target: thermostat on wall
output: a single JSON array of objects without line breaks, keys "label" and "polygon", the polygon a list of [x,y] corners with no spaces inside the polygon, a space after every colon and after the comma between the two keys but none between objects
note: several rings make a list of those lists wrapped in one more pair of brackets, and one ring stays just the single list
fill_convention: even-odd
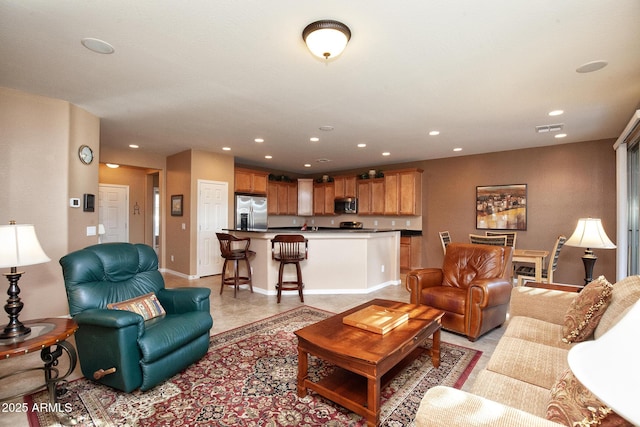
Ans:
[{"label": "thermostat on wall", "polygon": [[70,207],[77,208],[78,208],[81,206],[80,203],[80,199],[78,198],[70,198]]}]

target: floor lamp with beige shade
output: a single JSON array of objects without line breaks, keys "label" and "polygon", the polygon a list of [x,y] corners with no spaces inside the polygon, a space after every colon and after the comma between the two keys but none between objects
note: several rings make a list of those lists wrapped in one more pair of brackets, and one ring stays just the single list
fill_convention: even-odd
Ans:
[{"label": "floor lamp with beige shade", "polygon": [[585,286],[593,280],[593,270],[597,257],[591,249],[613,249],[617,247],[608,237],[603,228],[601,219],[597,218],[580,218],[575,230],[569,239],[564,244],[568,246],[586,248],[585,253],[582,257],[585,270]]}]

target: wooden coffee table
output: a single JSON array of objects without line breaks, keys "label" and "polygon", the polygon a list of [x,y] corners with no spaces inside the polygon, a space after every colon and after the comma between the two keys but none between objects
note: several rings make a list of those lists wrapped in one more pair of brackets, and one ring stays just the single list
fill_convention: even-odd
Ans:
[{"label": "wooden coffee table", "polygon": [[[381,391],[396,374],[426,350],[422,345],[429,337],[433,336],[433,343],[430,353],[434,367],[438,368],[440,361],[440,339],[441,319],[444,312],[427,306],[410,304],[380,299],[376,299],[324,320],[296,331],[298,342],[298,397],[305,397],[308,388],[365,418],[368,426],[375,426],[379,423]],[[343,324],[343,317],[372,304],[407,311],[410,315],[409,320],[404,324],[383,335]],[[317,382],[311,381],[308,376],[308,357],[309,353],[337,366],[333,373]]]}]

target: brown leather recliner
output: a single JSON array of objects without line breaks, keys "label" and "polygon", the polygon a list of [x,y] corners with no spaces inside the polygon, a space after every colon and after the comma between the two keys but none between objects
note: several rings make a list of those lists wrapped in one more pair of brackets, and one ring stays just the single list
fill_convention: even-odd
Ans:
[{"label": "brown leather recliner", "polygon": [[510,282],[512,247],[459,243],[450,243],[447,248],[442,268],[427,268],[410,271],[406,278],[406,286],[411,295],[411,303],[427,305],[445,311],[441,324],[445,329],[466,335],[470,341],[475,341],[478,337],[505,322],[513,286]]}]

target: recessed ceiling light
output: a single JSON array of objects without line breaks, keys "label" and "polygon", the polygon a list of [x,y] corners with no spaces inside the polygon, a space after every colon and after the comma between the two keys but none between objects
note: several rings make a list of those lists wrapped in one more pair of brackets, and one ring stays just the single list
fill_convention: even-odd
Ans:
[{"label": "recessed ceiling light", "polygon": [[553,137],[558,138],[563,138],[567,136],[567,134],[565,133],[559,133],[561,134],[557,134]]},{"label": "recessed ceiling light", "polygon": [[232,149],[229,147],[222,147],[222,150],[225,151],[229,151]]},{"label": "recessed ceiling light", "polygon": [[576,72],[581,73],[588,73],[600,70],[608,65],[608,62],[603,60],[598,60],[594,61],[591,61],[584,64],[580,66],[576,69]]},{"label": "recessed ceiling light", "polygon": [[311,166],[311,164],[307,163],[303,165],[305,166],[303,167],[310,168]]},{"label": "recessed ceiling light", "polygon": [[382,155],[384,156],[388,156],[392,153],[388,152],[383,152]]},{"label": "recessed ceiling light", "polygon": [[558,116],[563,114],[565,112],[562,110],[553,110],[548,113],[549,116]]},{"label": "recessed ceiling light", "polygon": [[324,131],[330,131],[334,130],[334,127],[330,125],[324,125],[319,127],[319,130]]},{"label": "recessed ceiling light", "polygon": [[262,138],[256,138],[253,140],[257,143],[263,143],[264,141],[264,139]]},{"label": "recessed ceiling light", "polygon": [[310,140],[312,142],[318,142],[319,140],[319,138],[317,137],[311,137]]},{"label": "recessed ceiling light", "polygon": [[102,40],[94,38],[85,38],[80,41],[84,47],[96,53],[103,54],[112,54],[115,50],[113,46],[106,42]]},{"label": "recessed ceiling light", "polygon": [[135,149],[139,148],[139,145],[135,144],[129,144],[129,147]]},{"label": "recessed ceiling light", "polygon": [[356,145],[358,146],[356,147],[361,148],[365,148],[367,145],[364,143],[360,143]]},{"label": "recessed ceiling light", "polygon": [[431,136],[436,136],[440,134],[440,132],[436,130],[432,130],[434,131],[430,131],[429,134]]},{"label": "recessed ceiling light", "polygon": [[456,148],[454,148],[453,151],[455,152],[459,152],[463,150],[462,148],[458,147]]},{"label": "recessed ceiling light", "polygon": [[265,159],[272,159],[272,156],[270,155],[265,155]]}]

